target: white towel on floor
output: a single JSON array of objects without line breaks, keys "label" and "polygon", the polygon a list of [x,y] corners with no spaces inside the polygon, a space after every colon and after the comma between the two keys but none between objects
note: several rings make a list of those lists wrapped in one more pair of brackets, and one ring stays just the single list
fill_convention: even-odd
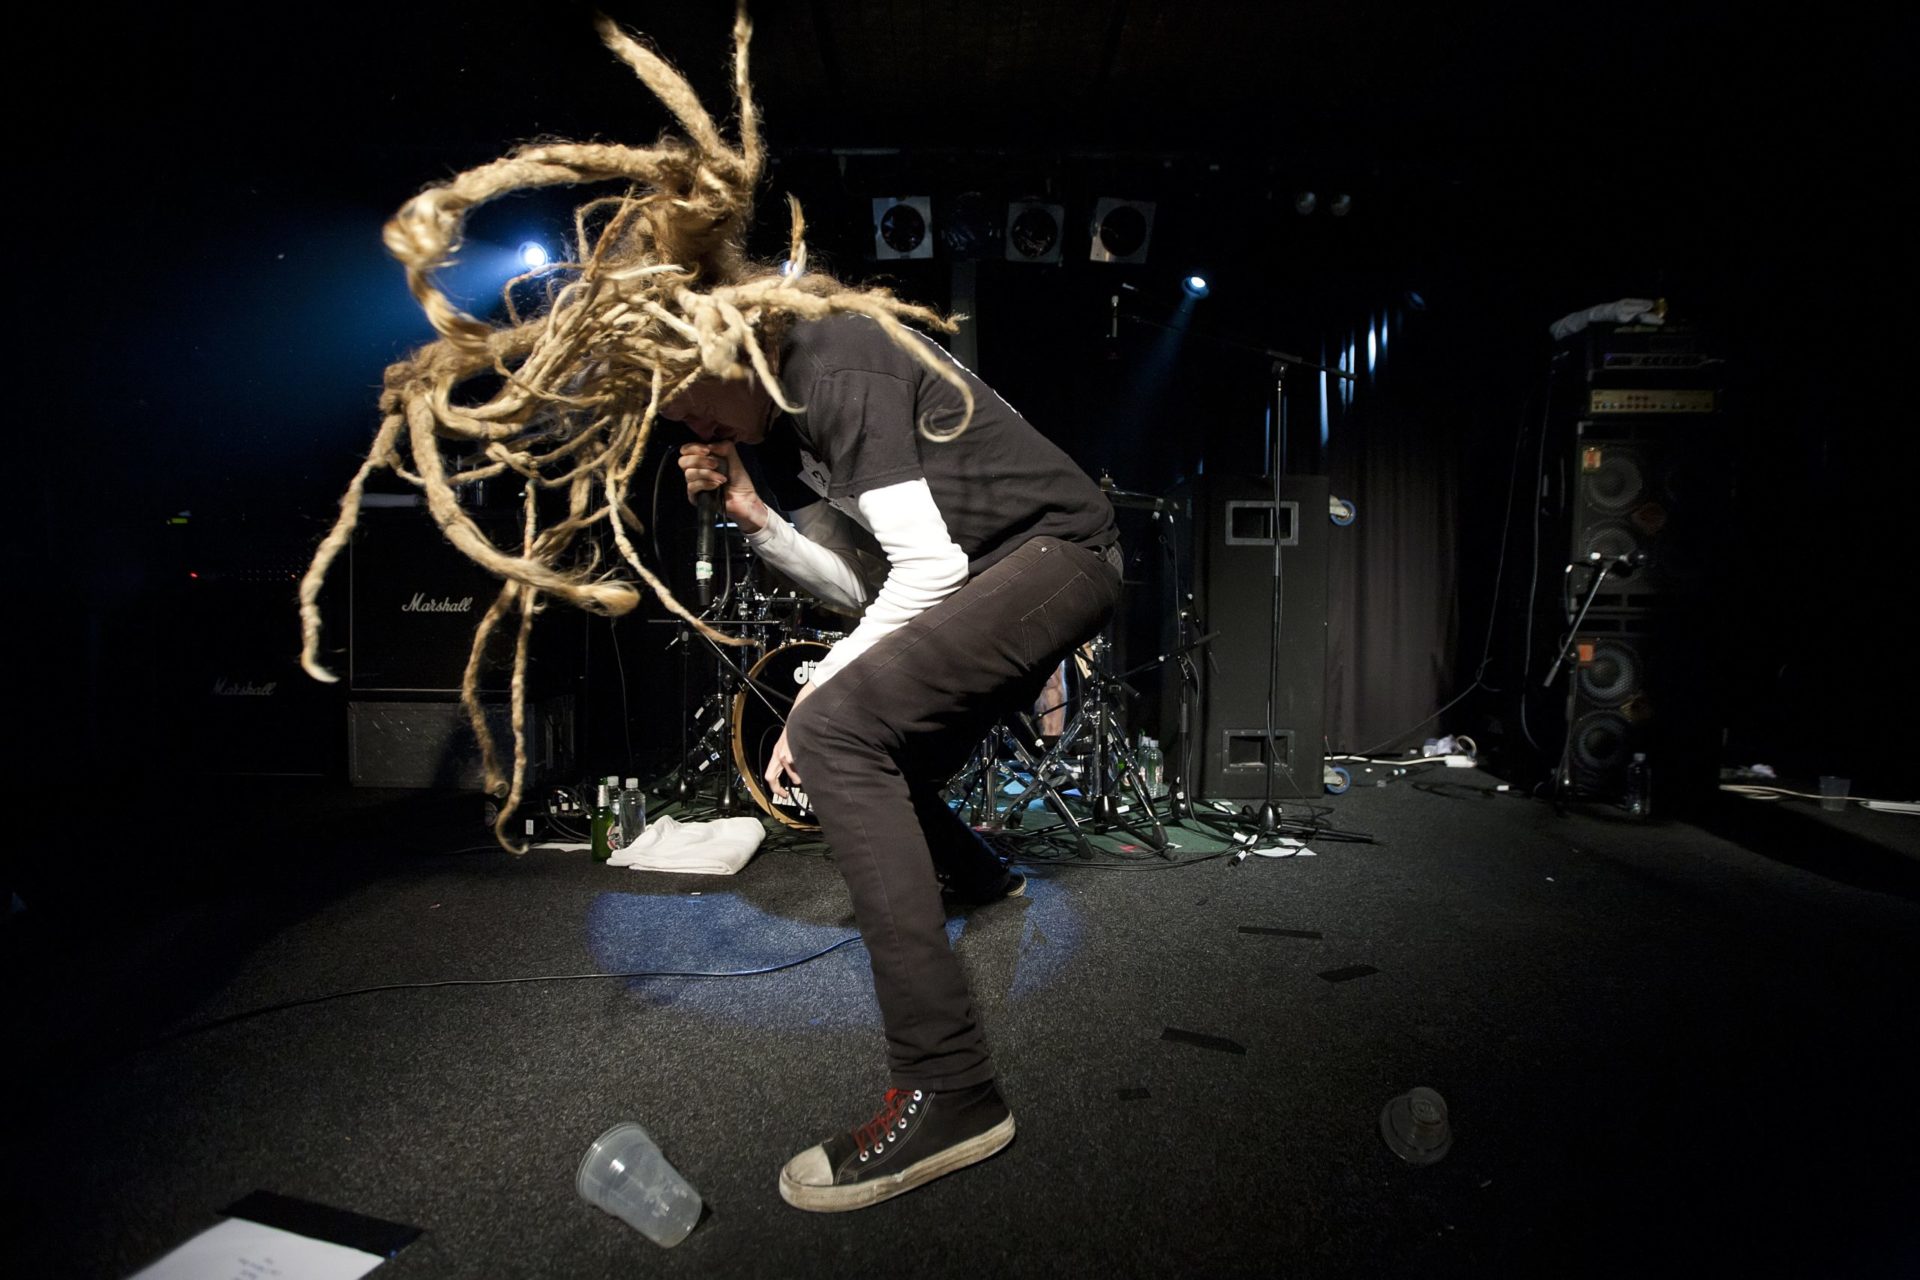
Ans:
[{"label": "white towel on floor", "polygon": [[652,820],[638,838],[612,855],[608,865],[636,869],[699,874],[735,874],[745,866],[766,836],[761,820],[751,817],[734,817],[705,822],[681,822],[667,815]]}]

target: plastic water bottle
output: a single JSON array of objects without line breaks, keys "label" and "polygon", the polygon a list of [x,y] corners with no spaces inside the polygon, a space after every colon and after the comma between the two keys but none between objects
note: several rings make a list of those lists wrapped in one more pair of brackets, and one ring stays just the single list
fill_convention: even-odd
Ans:
[{"label": "plastic water bottle", "polygon": [[1636,819],[1650,818],[1652,807],[1651,784],[1651,770],[1644,753],[1635,753],[1626,769],[1625,788],[1625,809],[1629,816]]},{"label": "plastic water bottle", "polygon": [[1160,762],[1152,739],[1143,732],[1137,735],[1136,756],[1139,770],[1147,797],[1151,798],[1159,794],[1160,784]]},{"label": "plastic water bottle", "polygon": [[641,789],[637,778],[629,777],[624,780],[624,785],[619,798],[619,822],[622,847],[632,844],[646,829],[647,819],[645,795]]}]

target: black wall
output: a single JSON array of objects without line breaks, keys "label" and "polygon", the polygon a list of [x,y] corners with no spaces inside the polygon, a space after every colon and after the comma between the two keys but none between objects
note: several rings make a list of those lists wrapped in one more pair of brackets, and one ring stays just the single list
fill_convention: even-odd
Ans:
[{"label": "black wall", "polygon": [[[1652,41],[1561,33],[1550,47],[1583,51],[1576,64],[1458,47],[1462,107],[1427,97],[1396,108],[1424,144],[1396,143],[1383,126],[1347,156],[1318,143],[1341,123],[1300,114],[1292,134],[1197,118],[1134,153],[1097,108],[1062,111],[1024,134],[1005,112],[989,134],[935,103],[811,114],[795,100],[768,104],[775,154],[759,250],[778,253],[783,190],[803,197],[823,260],[850,278],[870,275],[867,197],[884,192],[1049,194],[1077,217],[1102,193],[1160,201],[1150,263],[1118,269],[1087,262],[1079,227],[1057,269],[986,259],[973,268],[980,371],[1087,467],[1126,488],[1159,490],[1198,467],[1257,471],[1269,383],[1264,362],[1213,338],[1318,354],[1371,314],[1394,314],[1392,396],[1419,412],[1371,413],[1364,393],[1335,430],[1440,432],[1457,460],[1458,557],[1457,650],[1439,692],[1515,678],[1519,646],[1492,626],[1496,572],[1532,507],[1523,488],[1517,527],[1506,519],[1513,454],[1552,351],[1544,327],[1565,312],[1626,295],[1659,296],[1725,335],[1742,444],[1723,653],[1732,693],[1723,711],[1732,757],[1892,783],[1914,762],[1900,619],[1916,547],[1907,514],[1913,445],[1899,406],[1913,329],[1894,283],[1912,259],[1896,231],[1883,109],[1892,84],[1873,40],[1835,28],[1768,40],[1761,52],[1802,59],[1784,70],[1756,51],[1754,33],[1701,21]],[[422,24],[418,40],[317,30],[295,49],[271,44],[239,15],[208,11],[180,30],[153,16],[102,57],[138,109],[74,108],[34,144],[55,185],[37,193],[57,231],[37,241],[17,390],[14,511],[4,542],[21,621],[9,629],[8,669],[23,685],[35,776],[73,777],[137,757],[171,761],[165,706],[182,676],[167,638],[182,626],[182,569],[313,545],[371,433],[381,367],[428,334],[376,241],[381,220],[417,186],[542,131],[646,138],[662,121],[618,68],[572,76],[558,57],[536,68],[486,20]],[[587,760],[669,732],[680,674],[656,627],[619,624],[631,716],[598,719]],[[1198,267],[1218,281],[1178,338],[1135,324],[1111,339],[1109,297],[1124,280],[1137,313],[1175,321],[1179,275]],[[564,225],[565,199],[515,198],[475,219],[475,244]],[[1336,172],[1357,194],[1350,219],[1300,218],[1287,207],[1299,174]],[[939,306],[952,301],[952,264],[944,258],[884,268],[899,292]],[[942,149],[896,156],[835,156],[875,121],[910,142],[918,120]],[[662,505],[663,551],[678,558],[686,516],[670,485]],[[1177,121],[1183,92],[1173,83],[1125,118]],[[1497,711],[1476,700],[1439,730],[1478,728]],[[1325,469],[1311,435],[1291,460],[1296,470]],[[192,554],[168,517],[191,510]],[[601,665],[588,680],[617,690],[618,666]],[[567,55],[595,65],[602,55],[583,39]],[[1640,46],[1663,49],[1652,71],[1634,62]],[[632,114],[609,113],[605,94],[627,94]],[[283,643],[297,643],[288,587]],[[718,51],[696,67],[714,85]]]}]

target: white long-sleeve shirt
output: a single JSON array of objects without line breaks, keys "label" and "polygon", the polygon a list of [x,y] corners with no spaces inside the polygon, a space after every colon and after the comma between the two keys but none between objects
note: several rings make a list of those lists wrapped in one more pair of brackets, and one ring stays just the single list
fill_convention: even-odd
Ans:
[{"label": "white long-sleeve shirt", "polygon": [[[846,513],[822,501],[796,510],[792,524],[769,507],[766,526],[746,539],[756,552],[824,601],[862,615],[854,630],[835,644],[810,677],[813,684],[822,684],[883,638],[958,589],[969,577],[968,557],[951,537],[926,479],[913,479],[859,493]],[[871,557],[863,554],[847,523],[849,517],[870,533],[886,556],[885,576],[876,589],[871,584]]]}]

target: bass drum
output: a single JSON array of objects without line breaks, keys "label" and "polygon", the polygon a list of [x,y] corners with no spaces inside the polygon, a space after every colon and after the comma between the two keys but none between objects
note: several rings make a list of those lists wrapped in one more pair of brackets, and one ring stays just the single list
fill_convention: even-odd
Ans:
[{"label": "bass drum", "polygon": [[790,786],[788,799],[775,796],[767,788],[765,775],[795,699],[817,664],[827,656],[830,645],[812,641],[796,641],[770,651],[751,667],[749,685],[735,696],[732,721],[735,762],[757,804],[763,811],[787,826],[803,830],[819,830],[819,823],[806,801],[804,789]]}]

